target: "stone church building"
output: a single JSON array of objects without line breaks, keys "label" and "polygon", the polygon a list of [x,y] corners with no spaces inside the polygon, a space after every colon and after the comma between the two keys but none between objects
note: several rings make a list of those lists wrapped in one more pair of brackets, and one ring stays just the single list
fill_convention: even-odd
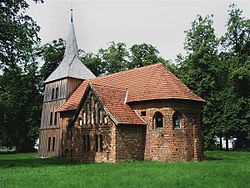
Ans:
[{"label": "stone church building", "polygon": [[39,149],[38,152],[40,156],[55,156],[83,162],[114,162],[130,160],[184,161],[198,161],[203,159],[203,149],[201,133],[201,108],[205,101],[195,94],[188,88],[162,64],[156,64],[112,74],[104,76],[96,77],[81,61],[78,54],[78,50],[72,14],[64,57],[57,69],[45,80],[45,87],[42,116],[41,120]]}]

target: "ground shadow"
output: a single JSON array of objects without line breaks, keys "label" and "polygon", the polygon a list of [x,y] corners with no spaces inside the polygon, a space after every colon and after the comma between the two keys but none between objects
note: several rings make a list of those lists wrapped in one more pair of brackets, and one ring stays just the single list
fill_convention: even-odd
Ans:
[{"label": "ground shadow", "polygon": [[[19,167],[39,167],[44,166],[42,167],[49,166],[65,166],[76,165],[80,163],[64,159],[56,158],[41,158],[37,157],[33,158],[21,158],[20,156],[20,159],[0,159],[0,168],[4,168]],[[2,153],[1,153],[1,155],[7,155]],[[9,152],[8,154],[10,154]]]},{"label": "ground shadow", "polygon": [[225,160],[222,158],[217,157],[205,156],[204,159],[205,160],[209,161],[220,160]]}]

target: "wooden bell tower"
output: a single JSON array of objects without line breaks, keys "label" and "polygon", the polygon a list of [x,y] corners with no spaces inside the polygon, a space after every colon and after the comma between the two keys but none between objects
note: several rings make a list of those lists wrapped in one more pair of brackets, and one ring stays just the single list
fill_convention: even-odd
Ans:
[{"label": "wooden bell tower", "polygon": [[73,11],[71,8],[71,17],[69,30],[64,57],[62,61],[59,65],[56,70],[52,72],[50,76],[45,80],[45,87],[42,113],[40,130],[39,141],[39,148],[38,152],[39,156],[47,157],[48,156],[59,156],[60,152],[61,144],[62,129],[60,125],[60,115],[57,111],[59,107],[65,103],[70,96],[82,82],[87,79],[95,78],[95,76],[81,61],[78,54],[78,49],[76,37],[74,28],[73,19]]}]

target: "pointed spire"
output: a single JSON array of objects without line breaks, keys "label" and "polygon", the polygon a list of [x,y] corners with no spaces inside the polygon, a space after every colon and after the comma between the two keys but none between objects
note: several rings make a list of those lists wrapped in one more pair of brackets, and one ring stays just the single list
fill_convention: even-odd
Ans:
[{"label": "pointed spire", "polygon": [[78,47],[74,28],[73,17],[73,9],[71,8],[70,26],[69,29],[68,37],[66,43],[66,47],[63,60],[62,61],[56,69],[51,74],[45,81],[45,83],[51,82],[57,80],[64,78],[68,78],[68,77],[80,79],[84,80],[89,79],[95,78],[95,75],[82,63],[78,54]]},{"label": "pointed spire", "polygon": [[65,58],[71,57],[77,55],[78,57],[78,47],[76,37],[74,26],[73,17],[73,10],[71,7],[71,19],[70,24],[69,31],[66,43],[66,47],[64,57]]}]

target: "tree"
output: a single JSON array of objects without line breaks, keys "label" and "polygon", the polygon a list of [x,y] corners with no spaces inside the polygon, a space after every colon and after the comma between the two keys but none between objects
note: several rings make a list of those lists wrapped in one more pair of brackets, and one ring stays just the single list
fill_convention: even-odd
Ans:
[{"label": "tree", "polygon": [[[178,75],[191,89],[204,98],[207,102],[203,109],[203,130],[205,141],[205,145],[206,149],[213,149],[216,147],[214,139],[216,135],[218,137],[223,137],[227,139],[237,137],[236,147],[240,149],[245,148],[250,148],[250,103],[249,96],[250,86],[249,47],[249,32],[250,34],[249,20],[242,18],[242,11],[237,9],[235,5],[230,5],[229,18],[227,24],[227,32],[221,38],[217,38],[214,32],[212,17],[208,16],[204,18],[200,16],[193,22],[190,30],[186,31],[187,34],[184,46],[187,52],[187,57],[179,56],[179,63]],[[222,43],[222,49],[219,47]],[[226,147],[228,150],[228,141]]]},{"label": "tree", "polygon": [[109,73],[107,74],[118,72],[127,69],[128,59],[129,54],[124,43],[119,43],[111,42],[107,49],[99,49],[98,55],[102,60],[103,61],[104,69],[105,73]]},{"label": "tree", "polygon": [[159,56],[159,51],[153,46],[149,44],[144,43],[142,44],[134,44],[130,49],[131,53],[130,57],[130,61],[128,65],[128,68],[131,69],[137,67],[142,67],[148,65],[154,64],[162,60]]},{"label": "tree", "polygon": [[[38,25],[33,20],[31,17],[25,14],[27,9],[29,5],[24,0],[12,1],[7,0],[3,0],[0,4],[0,68],[3,68],[12,64],[21,64],[28,61],[26,60],[32,52],[32,45],[36,43],[39,39],[37,34],[40,29]],[[35,0],[36,3],[40,0]]]},{"label": "tree", "polygon": [[5,68],[4,74],[1,76],[0,83],[0,105],[3,109],[0,115],[3,119],[0,128],[1,145],[8,147],[16,146],[17,151],[31,151],[38,136],[40,121],[41,104],[42,100],[41,94],[39,93],[38,86],[39,78],[37,72],[37,66],[34,64],[30,64],[25,68],[25,72],[19,67],[8,69]]},{"label": "tree", "polygon": [[[29,5],[23,0],[19,0],[17,1],[1,1],[0,6],[0,67],[3,71],[3,75],[0,76],[0,108],[1,106],[0,115],[1,120],[0,129],[0,144],[7,147],[17,146],[16,147],[18,151],[29,151],[33,149],[34,142],[38,135],[38,129],[40,122],[41,97],[38,86],[39,80],[37,74],[37,64],[34,60],[33,54],[34,48],[39,41],[38,35],[39,27],[33,20],[33,19],[26,14],[26,10]],[[35,0],[37,3],[39,0]]]},{"label": "tree", "polygon": [[105,69],[104,64],[102,60],[99,56],[100,56],[99,54],[87,53],[83,53],[83,55],[81,55],[82,62],[97,76],[101,75],[105,73]]},{"label": "tree", "polygon": [[40,47],[38,50],[37,54],[44,62],[43,66],[42,66],[40,71],[41,79],[44,81],[58,66],[61,61],[62,61],[66,45],[66,42],[61,38],[57,39],[59,40],[54,40],[50,43],[47,43]]},{"label": "tree", "polygon": [[217,48],[218,50],[219,41],[214,32],[212,16],[208,16],[204,17],[198,15],[196,19],[192,23],[191,29],[185,32],[186,36],[184,47],[188,55],[179,59],[180,63],[180,67],[178,70],[178,75],[186,85],[190,88],[197,94],[203,98],[207,101],[203,108],[203,129],[205,140],[205,147],[209,148],[213,147],[214,143],[214,139],[215,135],[220,136],[221,131],[221,127],[217,121],[221,111],[220,106],[221,108],[220,102],[218,98],[218,91],[220,87],[221,77],[217,77],[220,75],[220,66],[222,66],[221,62],[219,61]]},{"label": "tree", "polygon": [[236,5],[232,4],[229,10],[229,18],[227,24],[227,30],[225,34],[222,38],[222,45],[225,51],[220,54],[221,58],[227,66],[226,65],[225,69],[228,73],[227,77],[228,83],[225,88],[228,88],[227,97],[225,97],[223,101],[224,111],[224,119],[227,119],[227,126],[232,128],[230,132],[230,136],[237,137],[236,148],[240,149],[245,148],[250,148],[250,130],[249,126],[250,122],[250,59],[250,37],[249,39],[250,31],[250,20],[242,17],[242,10],[238,9]]}]

